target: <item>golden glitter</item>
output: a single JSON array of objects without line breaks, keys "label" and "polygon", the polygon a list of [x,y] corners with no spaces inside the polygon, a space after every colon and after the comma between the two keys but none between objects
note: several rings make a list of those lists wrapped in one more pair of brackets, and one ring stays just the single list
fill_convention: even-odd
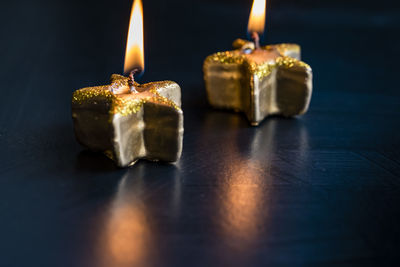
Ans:
[{"label": "golden glitter", "polygon": [[[272,70],[278,66],[281,67],[289,68],[297,66],[310,68],[311,67],[307,64],[294,58],[289,57],[285,56],[279,56],[273,61],[268,61],[261,63],[257,63],[250,59],[243,53],[241,49],[230,51],[218,52],[207,57],[204,64],[204,69],[208,68],[208,64],[216,63],[225,64],[232,64],[243,65],[249,73],[249,74],[258,76],[259,78],[263,78],[269,75],[272,71]],[[299,46],[295,44],[280,44],[278,45],[270,45],[261,47],[261,49],[267,50],[271,50],[276,49],[280,55],[283,55],[288,50],[292,51],[297,49],[300,50]],[[244,45],[251,42],[240,39],[234,42]]]},{"label": "golden glitter", "polygon": [[119,75],[113,74],[111,78],[111,85],[100,86],[83,88],[78,90],[73,93],[72,103],[80,105],[89,102],[100,102],[102,101],[110,104],[110,108],[109,111],[111,115],[119,114],[123,116],[138,112],[142,107],[144,103],[148,102],[166,105],[174,108],[178,110],[182,110],[179,106],[171,100],[163,96],[158,91],[175,83],[171,81],[155,82],[140,85],[135,82],[135,86],[138,92],[121,94],[114,94],[113,91],[122,87],[129,86],[128,84],[129,78]]},{"label": "golden glitter", "polygon": [[302,67],[310,69],[312,68],[306,63],[291,57],[283,56],[276,58],[276,65],[281,66],[287,68],[298,67]]},{"label": "golden glitter", "polygon": [[266,62],[266,63],[261,64],[257,64],[252,62],[252,63],[249,64],[249,68],[250,74],[258,76],[260,78],[262,78],[268,76],[272,71],[275,67],[275,64]]},{"label": "golden glitter", "polygon": [[271,50],[276,49],[281,56],[285,55],[289,52],[294,52],[300,54],[300,50],[301,50],[299,45],[295,44],[285,43],[281,43],[283,44],[269,45],[263,46],[262,49],[269,50]]},{"label": "golden glitter", "polygon": [[232,64],[242,64],[243,62],[246,58],[244,54],[233,51],[227,51],[223,52],[218,52],[207,57],[205,61],[206,65],[208,63],[214,62],[212,63]]},{"label": "golden glitter", "polygon": [[78,90],[73,93],[73,97],[72,102],[81,104],[87,100],[89,99],[96,98],[110,99],[111,101],[114,97],[114,95],[110,90],[110,86],[108,85],[104,85],[106,86],[100,86],[83,88]]}]

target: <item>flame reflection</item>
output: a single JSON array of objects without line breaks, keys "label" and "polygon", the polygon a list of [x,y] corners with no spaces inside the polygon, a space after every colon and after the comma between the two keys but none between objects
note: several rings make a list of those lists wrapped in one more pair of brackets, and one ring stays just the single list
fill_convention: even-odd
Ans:
[{"label": "flame reflection", "polygon": [[261,174],[256,165],[247,161],[242,162],[234,165],[228,172],[230,182],[223,187],[221,197],[221,208],[220,212],[221,216],[221,222],[224,236],[228,244],[236,249],[242,250],[245,249],[252,244],[261,228],[260,222],[263,218],[260,217],[260,209],[263,205],[262,200],[263,195],[262,186],[253,181],[261,178]]},{"label": "flame reflection", "polygon": [[[218,160],[215,171],[215,176],[218,182],[217,197],[218,216],[215,221],[222,242],[218,245],[217,249],[223,250],[221,259],[221,265],[229,265],[239,261],[245,260],[245,256],[251,251],[258,242],[258,238],[265,228],[265,217],[268,212],[268,207],[266,200],[265,179],[270,179],[268,173],[265,169],[265,161],[261,165],[256,157],[246,151],[242,152],[240,148],[240,143],[245,143],[245,151],[250,148],[246,141],[239,138],[243,128],[248,127],[247,123],[242,117],[235,114],[230,114],[215,112],[207,113],[205,124],[205,133],[212,131],[216,134],[222,135],[212,137],[218,140],[219,149],[214,147],[214,151],[219,154],[213,156],[213,160]],[[214,141],[211,140],[202,140],[208,145]]]},{"label": "flame reflection", "polygon": [[117,194],[111,206],[107,215],[106,223],[101,234],[101,247],[99,251],[101,266],[125,267],[130,266],[146,266],[150,257],[149,248],[152,244],[152,238],[150,229],[144,204],[139,197],[128,189],[126,184],[129,175],[127,173],[120,182]]},{"label": "flame reflection", "polygon": [[[84,266],[117,267],[138,266],[142,267],[159,266],[163,257],[159,255],[168,255],[170,249],[162,244],[165,240],[159,233],[157,225],[160,214],[153,212],[159,206],[168,211],[168,217],[163,219],[174,222],[179,221],[180,215],[182,190],[179,169],[174,165],[157,166],[155,169],[152,163],[140,162],[126,172],[119,182],[111,202],[105,207],[93,225],[96,243],[94,254]],[[156,190],[158,194],[153,194]]]},{"label": "flame reflection", "polygon": [[[213,146],[213,153],[212,160],[216,162],[213,176],[217,180],[216,201],[218,212],[215,221],[217,228],[217,234],[222,238],[216,248],[221,251],[219,261],[221,266],[237,265],[242,266],[251,266],[253,257],[260,247],[265,245],[269,237],[275,238],[271,230],[274,226],[269,223],[273,215],[272,203],[279,198],[279,191],[274,190],[277,185],[289,184],[297,178],[295,173],[291,173],[291,164],[307,157],[308,146],[308,135],[307,130],[299,120],[282,120],[275,118],[269,119],[257,127],[249,128],[248,123],[243,116],[218,112],[208,112],[206,115],[202,145]],[[209,132],[214,132],[210,141],[207,136]],[[296,170],[302,171],[301,166]]]}]

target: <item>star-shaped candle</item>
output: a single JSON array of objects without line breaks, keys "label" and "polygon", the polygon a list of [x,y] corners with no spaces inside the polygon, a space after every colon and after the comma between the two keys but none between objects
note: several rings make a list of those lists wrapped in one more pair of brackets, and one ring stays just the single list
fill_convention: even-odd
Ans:
[{"label": "star-shaped candle", "polygon": [[113,74],[109,85],[98,86],[85,88],[74,91],[72,99],[72,112],[75,134],[80,143],[91,150],[102,152],[115,161],[118,166],[123,167],[133,165],[138,159],[159,160],[170,162],[177,161],[180,157],[182,149],[183,131],[183,113],[181,109],[181,89],[177,83],[170,81],[152,82],[144,84],[137,83],[134,79],[135,74],[143,72],[144,68],[143,27],[143,15],[141,0],[135,0],[132,7],[125,59],[124,71],[129,77]]},{"label": "star-shaped candle", "polygon": [[206,58],[203,67],[205,84],[208,100],[211,106],[218,108],[229,109],[240,112],[244,112],[252,126],[256,126],[266,117],[270,115],[280,115],[288,117],[302,114],[306,112],[310,102],[312,91],[312,70],[310,66],[300,60],[300,46],[296,44],[283,44],[260,46],[258,36],[264,32],[266,0],[254,0],[248,24],[248,30],[252,37],[252,42],[240,39],[234,41],[233,46],[235,50],[215,53]]}]

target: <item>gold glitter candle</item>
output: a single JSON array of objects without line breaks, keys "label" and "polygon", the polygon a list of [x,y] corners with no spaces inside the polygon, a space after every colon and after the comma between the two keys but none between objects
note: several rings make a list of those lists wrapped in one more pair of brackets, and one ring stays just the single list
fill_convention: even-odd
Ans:
[{"label": "gold glitter candle", "polygon": [[131,165],[141,158],[171,162],[178,160],[182,150],[183,128],[183,113],[180,107],[181,92],[179,85],[171,81],[154,82],[141,85],[135,83],[135,92],[130,91],[129,78],[114,74],[111,78],[111,85],[84,88],[74,92],[72,100],[72,115],[76,137],[81,144],[94,151],[103,152],[116,162],[118,166],[123,167]]},{"label": "gold glitter candle", "polygon": [[[310,66],[300,60],[300,46],[295,44],[283,44],[263,46],[259,45],[258,33],[263,31],[265,18],[265,0],[255,0],[253,6],[249,22],[249,29],[255,42],[238,39],[233,43],[234,50],[212,54],[205,59],[203,67],[204,77],[208,100],[211,106],[218,108],[229,109],[239,112],[244,112],[251,124],[256,126],[266,117],[270,115],[280,115],[288,117],[302,114],[306,112],[310,102],[312,91],[312,70]],[[261,9],[264,13],[260,13],[257,9]]]},{"label": "gold glitter candle", "polygon": [[128,37],[124,72],[130,73],[129,77],[115,74],[111,75],[111,84],[102,86],[90,87],[77,90],[73,93],[72,102],[72,114],[76,138],[83,145],[91,150],[102,152],[115,161],[118,166],[125,167],[132,165],[139,159],[146,159],[154,161],[162,160],[168,162],[173,162],[179,159],[182,151],[183,133],[183,113],[181,109],[181,89],[177,83],[170,81],[153,82],[144,84],[139,84],[134,81],[134,74],[144,69],[142,6],[140,0],[135,0],[133,5]]}]

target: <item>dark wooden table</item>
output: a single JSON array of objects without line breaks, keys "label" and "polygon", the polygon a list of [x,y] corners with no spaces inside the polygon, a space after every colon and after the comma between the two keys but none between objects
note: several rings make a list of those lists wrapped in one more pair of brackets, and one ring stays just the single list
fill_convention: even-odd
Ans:
[{"label": "dark wooden table", "polygon": [[265,43],[296,42],[303,46],[303,59],[313,67],[315,77],[313,96],[309,113],[296,119],[270,118],[256,128],[249,127],[243,115],[213,110],[207,106],[202,78],[202,61],[209,53],[228,49],[235,38],[244,37],[251,1],[223,1],[145,0],[146,73],[141,81],[173,79],[182,86],[185,121],[184,151],[181,160],[175,165],[142,161],[128,169],[119,169],[104,156],[88,152],[78,145],[73,135],[70,105],[72,91],[82,87],[106,83],[112,73],[121,73],[131,1],[51,1],[37,0],[2,3],[0,22],[1,27],[0,168],[0,266],[321,266],[339,265],[358,266],[395,266],[399,264],[400,232],[400,129],[399,46],[400,11],[387,0],[377,2],[359,1],[274,1],[270,3]]}]

